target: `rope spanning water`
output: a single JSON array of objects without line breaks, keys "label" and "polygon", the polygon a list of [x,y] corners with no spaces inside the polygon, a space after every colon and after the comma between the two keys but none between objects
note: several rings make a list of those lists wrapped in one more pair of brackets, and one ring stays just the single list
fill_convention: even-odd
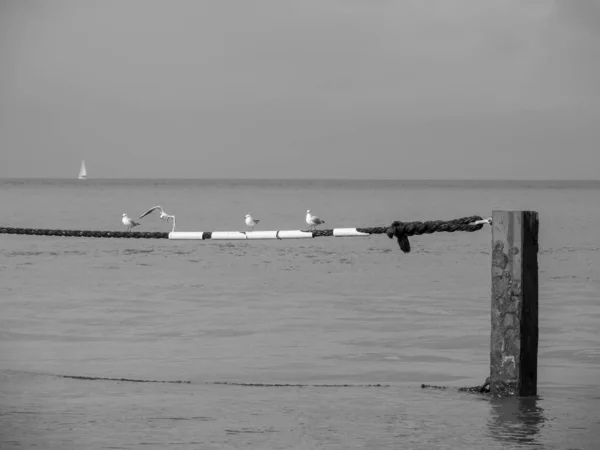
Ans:
[{"label": "rope spanning water", "polygon": [[[263,387],[267,388],[274,387],[291,387],[296,388],[307,387],[330,388],[337,388],[341,387],[358,388],[376,387],[381,388],[391,387],[391,385],[381,384],[300,384],[296,383],[292,384],[284,383],[249,383],[225,381],[205,381],[192,384],[239,386],[246,387]],[[141,383],[174,384],[191,384],[193,383],[189,380],[158,380],[138,379],[122,378],[100,377],[88,376],[66,375],[60,375],[43,373],[29,372],[20,372],[33,375],[48,376],[85,381],[111,381],[118,382]]]},{"label": "rope spanning water", "polygon": [[32,235],[39,236],[79,237],[106,238],[122,238],[145,239],[168,239],[170,233],[166,232],[130,232],[108,231],[77,230],[44,229],[24,228],[20,228],[0,227],[0,234]]},{"label": "rope spanning water", "polygon": [[[105,381],[139,383],[174,384],[192,384],[215,385],[231,386],[250,387],[273,388],[289,387],[290,388],[363,388],[389,388],[393,385],[379,383],[373,384],[312,384],[290,383],[251,383],[224,381],[209,381],[194,383],[189,380],[157,380],[141,379],[119,378],[54,374],[35,372],[14,371],[10,370],[7,372],[20,373],[41,376],[48,376],[85,381]],[[489,376],[482,385],[473,387],[462,387],[458,388],[458,392],[481,393],[489,393],[490,380]],[[448,389],[447,387],[427,384],[422,384],[421,388],[444,390]]]},{"label": "rope spanning water", "polygon": [[[390,239],[396,236],[400,249],[405,253],[410,253],[410,243],[407,236],[430,234],[437,232],[451,232],[462,231],[471,232],[479,230],[484,227],[482,223],[476,224],[473,223],[483,220],[480,216],[471,216],[447,221],[443,221],[439,220],[435,221],[417,222],[402,222],[396,221],[384,231]],[[371,234],[378,234],[380,229],[356,229]]]},{"label": "rope spanning water", "polygon": [[[473,232],[481,229],[487,222],[479,216],[471,216],[447,221],[405,222],[396,221],[387,227],[356,228],[357,232],[371,235],[376,234],[385,234],[390,238],[396,237],[401,250],[406,253],[410,253],[410,243],[407,237],[416,235],[431,234],[435,232],[454,232],[458,231]],[[80,237],[105,238],[154,239],[169,239],[169,232],[130,232],[108,231],[74,230],[22,228],[0,227],[0,234],[32,235],[39,236]],[[306,232],[311,233],[313,238],[334,236],[334,229],[312,230]],[[202,232],[202,240],[211,239],[213,232]]]},{"label": "rope spanning water", "polygon": [[[483,394],[490,392],[490,377],[488,377],[482,385],[471,387],[462,387],[458,388],[458,392],[479,393]],[[429,388],[427,389],[432,389],[445,390],[448,388],[444,386],[431,385],[427,384],[423,384],[420,386],[424,389]]]},{"label": "rope spanning water", "polygon": [[204,384],[219,385],[241,386],[248,387],[294,387],[298,388],[305,387],[332,388],[348,387],[353,388],[372,388],[370,387],[386,388],[391,387],[391,385],[381,384],[295,384],[263,383],[252,383],[230,382],[225,381],[225,382],[214,381],[212,382],[204,382]]},{"label": "rope spanning water", "polygon": [[[150,380],[136,379],[120,378],[98,377],[87,376],[65,375],[55,375],[47,374],[50,376],[55,376],[60,378],[64,378],[80,380],[95,381],[114,381],[121,382],[144,383],[153,383],[176,384],[191,384],[191,381],[187,380]],[[44,374],[37,374],[40,375],[46,375]]]}]

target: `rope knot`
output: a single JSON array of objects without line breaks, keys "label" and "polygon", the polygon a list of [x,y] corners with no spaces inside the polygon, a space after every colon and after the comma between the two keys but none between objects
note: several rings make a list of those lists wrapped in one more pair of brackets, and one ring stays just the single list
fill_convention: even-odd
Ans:
[{"label": "rope knot", "polygon": [[472,232],[483,228],[483,219],[479,216],[471,216],[447,221],[443,221],[439,220],[422,222],[418,221],[412,222],[405,222],[395,221],[387,228],[386,233],[389,238],[396,237],[401,250],[405,253],[409,253],[411,249],[408,236],[431,234],[435,232],[450,232],[463,231]]},{"label": "rope knot", "polygon": [[406,230],[407,226],[404,222],[394,221],[391,225],[386,231],[387,236],[391,239],[396,237],[398,243],[401,250],[405,253],[410,253],[410,244]]}]

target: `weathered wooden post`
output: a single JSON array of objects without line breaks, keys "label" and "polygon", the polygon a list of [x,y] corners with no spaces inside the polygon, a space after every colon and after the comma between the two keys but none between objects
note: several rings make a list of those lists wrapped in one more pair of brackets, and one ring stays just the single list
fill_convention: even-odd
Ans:
[{"label": "weathered wooden post", "polygon": [[538,316],[538,234],[539,224],[537,211],[493,211],[492,222],[492,249],[491,331],[490,368],[490,391],[493,397],[520,396],[535,396],[537,392]]}]

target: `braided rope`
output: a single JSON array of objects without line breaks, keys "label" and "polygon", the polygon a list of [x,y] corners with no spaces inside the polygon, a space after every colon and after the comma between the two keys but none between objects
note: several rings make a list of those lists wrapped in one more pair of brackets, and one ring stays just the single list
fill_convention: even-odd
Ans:
[{"label": "braided rope", "polygon": [[480,216],[471,216],[447,221],[410,222],[406,223],[396,221],[385,231],[389,238],[396,237],[401,250],[405,253],[410,253],[410,244],[407,236],[427,234],[438,232],[451,232],[462,231],[471,232],[476,231],[482,228],[483,224],[479,224],[473,225],[473,223],[483,220]]},{"label": "braided rope", "polygon": [[[396,221],[387,227],[355,228],[359,232],[369,234],[385,234],[390,238],[396,237],[401,250],[406,253],[410,253],[410,243],[407,237],[416,235],[431,234],[435,232],[454,232],[458,231],[473,232],[483,228],[484,223],[475,223],[484,220],[479,216],[470,216],[448,221],[404,222]],[[152,239],[169,239],[169,232],[130,232],[108,231],[74,230],[20,228],[0,227],[0,234],[72,237],[115,238]],[[334,236],[334,229],[307,231],[312,233],[312,238]],[[211,239],[212,232],[203,232],[202,236],[203,240]]]},{"label": "braided rope", "polygon": [[0,227],[0,234],[30,235],[43,236],[77,237],[108,238],[123,238],[146,239],[168,239],[169,233],[167,232],[130,232],[108,231],[78,230],[43,229],[23,228],[18,228]]}]

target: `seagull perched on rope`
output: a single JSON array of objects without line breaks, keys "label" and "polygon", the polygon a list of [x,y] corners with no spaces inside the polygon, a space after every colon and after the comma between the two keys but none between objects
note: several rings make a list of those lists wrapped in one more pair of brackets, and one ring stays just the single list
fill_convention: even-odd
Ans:
[{"label": "seagull perched on rope", "polygon": [[325,221],[324,221],[317,216],[311,214],[310,210],[307,210],[306,221],[307,224],[314,230],[317,226],[325,223]]},{"label": "seagull perched on rope", "polygon": [[254,227],[261,221],[257,219],[254,219],[250,214],[246,214],[245,217],[245,221],[246,225],[250,227],[252,231],[253,229],[254,231]]},{"label": "seagull perched on rope", "polygon": [[130,232],[132,228],[140,225],[140,223],[136,222],[132,219],[128,217],[126,213],[123,213],[122,218],[122,222],[126,227],[127,225],[127,231]]},{"label": "seagull perched on rope", "polygon": [[151,208],[139,217],[140,220],[144,217],[157,210],[161,212],[160,213],[159,219],[168,221],[171,220],[173,221],[173,232],[175,229],[175,217],[176,216],[167,214],[162,208],[161,206],[156,206]]}]

